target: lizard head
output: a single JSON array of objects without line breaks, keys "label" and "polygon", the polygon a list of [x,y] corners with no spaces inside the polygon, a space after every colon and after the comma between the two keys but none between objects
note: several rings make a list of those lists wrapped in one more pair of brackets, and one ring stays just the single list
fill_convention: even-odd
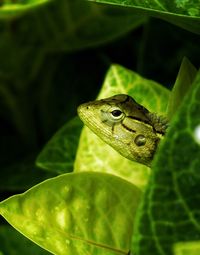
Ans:
[{"label": "lizard head", "polygon": [[136,102],[131,96],[120,94],[108,98],[89,102],[83,104],[78,107],[78,112],[79,116],[86,126],[87,126],[98,136],[122,155],[127,158],[150,166],[152,159],[158,143],[165,131],[166,127],[166,122],[160,118],[155,114],[151,113],[144,107]]}]

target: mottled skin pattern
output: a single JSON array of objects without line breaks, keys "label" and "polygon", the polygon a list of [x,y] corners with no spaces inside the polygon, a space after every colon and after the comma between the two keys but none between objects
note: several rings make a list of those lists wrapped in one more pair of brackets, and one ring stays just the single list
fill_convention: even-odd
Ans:
[{"label": "mottled skin pattern", "polygon": [[132,97],[123,94],[119,94],[106,99],[98,100],[82,104],[78,108],[78,112],[79,116],[86,126],[87,126],[98,136],[122,155],[130,160],[139,162],[148,166],[150,166],[152,160],[157,147],[158,143],[165,133],[167,126],[167,122],[165,118],[162,118],[153,113],[150,113],[147,109],[136,102]]}]

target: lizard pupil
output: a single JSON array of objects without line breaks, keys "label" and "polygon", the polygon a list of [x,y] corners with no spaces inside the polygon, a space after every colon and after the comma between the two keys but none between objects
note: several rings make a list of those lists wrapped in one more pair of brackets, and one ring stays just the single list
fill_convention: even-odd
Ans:
[{"label": "lizard pupil", "polygon": [[114,116],[112,117],[117,117],[121,116],[122,112],[123,111],[118,110],[114,110],[110,113]]}]

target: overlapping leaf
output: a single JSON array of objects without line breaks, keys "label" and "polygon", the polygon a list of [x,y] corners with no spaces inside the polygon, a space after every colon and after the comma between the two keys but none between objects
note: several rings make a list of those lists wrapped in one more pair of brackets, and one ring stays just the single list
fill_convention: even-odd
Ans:
[{"label": "overlapping leaf", "polygon": [[0,203],[0,213],[13,226],[27,237],[36,243],[54,254],[60,255],[69,254],[93,254],[102,255],[127,254],[130,248],[133,222],[136,209],[140,199],[140,190],[133,185],[115,176],[101,173],[74,173],[62,175],[46,181],[32,188],[23,194],[11,197]]},{"label": "overlapping leaf", "polygon": [[[148,179],[150,169],[143,165],[126,159],[109,146],[103,142],[87,128],[85,127],[82,133],[75,163],[75,171],[97,171],[111,173],[115,175],[118,175],[132,182],[139,187],[144,187]],[[129,94],[139,103],[143,105],[152,112],[156,112],[160,114],[165,114],[169,96],[169,91],[157,83],[143,78],[137,74],[118,65],[113,65],[108,72],[103,86],[99,95],[99,98],[105,98],[117,94]]]},{"label": "overlapping leaf", "polygon": [[200,211],[199,207],[200,201],[200,114],[200,71],[198,73],[190,91],[184,99],[177,113],[171,122],[171,126],[165,139],[159,149],[153,165],[151,178],[138,214],[136,231],[133,240],[133,249],[136,255],[142,255],[146,254],[153,255],[168,255],[172,254],[172,245],[178,242],[200,241],[200,221],[199,223]]},{"label": "overlapping leaf", "polygon": [[164,0],[148,0],[146,1],[132,0],[89,0],[88,1],[117,6],[123,7],[127,7],[134,12],[132,14],[141,14],[155,17],[160,18],[177,25],[193,32],[200,34],[200,0],[195,1],[195,0],[190,1],[184,0],[170,0],[172,1]]},{"label": "overlapping leaf", "polygon": [[55,172],[60,173],[70,172],[73,171],[73,166],[79,139],[82,127],[83,126],[81,122],[78,118],[75,118],[69,122],[58,131],[47,144],[38,157],[36,163],[39,167]]}]

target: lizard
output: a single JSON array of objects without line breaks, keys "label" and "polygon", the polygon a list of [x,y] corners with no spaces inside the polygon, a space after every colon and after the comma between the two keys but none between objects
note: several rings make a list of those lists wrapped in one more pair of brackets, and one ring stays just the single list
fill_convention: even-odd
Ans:
[{"label": "lizard", "polygon": [[164,136],[169,123],[166,118],[151,112],[143,106],[136,102],[131,96],[124,94],[119,94],[108,98],[88,102],[81,104],[78,108],[78,114],[83,123],[105,142],[112,147],[123,156],[130,160],[139,162],[150,167],[151,163],[159,142]]}]

